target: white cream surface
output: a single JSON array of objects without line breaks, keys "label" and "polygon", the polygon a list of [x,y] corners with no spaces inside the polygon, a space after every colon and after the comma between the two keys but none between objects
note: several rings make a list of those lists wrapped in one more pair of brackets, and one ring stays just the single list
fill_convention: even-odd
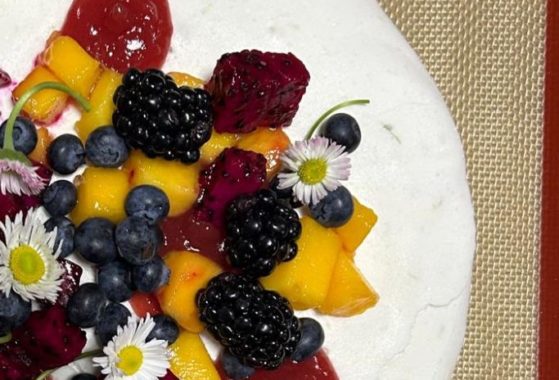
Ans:
[{"label": "white cream surface", "polygon": [[[346,319],[318,316],[326,331],[325,347],[342,380],[401,379],[446,379],[450,377],[463,343],[475,244],[475,228],[473,208],[466,177],[464,154],[454,123],[438,90],[416,55],[374,0],[274,0],[170,0],[175,29],[171,51],[164,69],[187,72],[208,79],[217,59],[224,53],[250,48],[268,51],[293,52],[305,63],[311,75],[311,82],[294,123],[287,131],[293,139],[301,138],[316,118],[332,105],[353,98],[369,98],[372,104],[346,109],[360,121],[363,135],[362,145],[352,156],[353,169],[348,187],[358,199],[375,210],[379,217],[378,224],[357,252],[356,260],[363,273],[381,295],[378,306],[362,315]],[[50,33],[61,26],[71,0],[36,0],[32,1],[0,0],[0,67],[10,73],[15,80],[21,80],[32,67],[34,58],[42,49]],[[71,108],[52,129],[53,135],[70,130],[79,114]],[[0,121],[6,119],[11,105],[9,89],[0,90]],[[68,379],[78,368],[73,366],[57,373],[56,379]],[[83,281],[94,278],[91,269]]]}]

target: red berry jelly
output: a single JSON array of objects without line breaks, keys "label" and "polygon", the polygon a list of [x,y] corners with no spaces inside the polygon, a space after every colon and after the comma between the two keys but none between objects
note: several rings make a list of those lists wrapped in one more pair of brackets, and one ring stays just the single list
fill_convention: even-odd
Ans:
[{"label": "red berry jelly", "polygon": [[173,29],[168,0],[74,0],[67,15],[66,20],[62,29],[62,33],[73,38],[87,51],[94,57],[105,65],[122,73],[133,67],[141,69],[154,68],[161,68],[165,60],[169,50]]}]

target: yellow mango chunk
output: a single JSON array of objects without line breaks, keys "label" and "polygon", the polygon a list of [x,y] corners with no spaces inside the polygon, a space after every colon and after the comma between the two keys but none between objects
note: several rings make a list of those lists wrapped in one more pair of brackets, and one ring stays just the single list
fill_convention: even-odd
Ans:
[{"label": "yellow mango chunk", "polygon": [[46,127],[41,127],[37,129],[37,144],[32,152],[28,156],[29,159],[42,164],[45,165],[47,164],[47,149],[52,139]]},{"label": "yellow mango chunk", "polygon": [[77,196],[78,202],[71,214],[71,218],[76,225],[91,217],[102,217],[108,219],[114,223],[118,223],[126,217],[124,205],[126,197],[130,189],[128,178],[129,174],[125,171],[117,169],[92,167],[88,167],[84,172],[77,186]]},{"label": "yellow mango chunk", "polygon": [[[23,110],[28,117],[35,121],[47,124],[52,122],[63,111],[67,104],[68,97],[65,93],[51,89],[38,92],[30,98],[24,106]],[[45,82],[53,82],[62,83],[53,73],[43,66],[37,66],[26,77],[13,91],[13,96],[16,101],[28,90],[36,85]]]},{"label": "yellow mango chunk", "polygon": [[242,135],[242,136],[237,145],[237,148],[251,151],[259,153],[265,156],[267,163],[266,169],[268,178],[272,178],[280,170],[281,166],[280,155],[290,146],[290,139],[281,128],[276,129],[268,128],[259,128],[250,133]]},{"label": "yellow mango chunk", "polygon": [[48,46],[42,56],[42,62],[59,78],[67,85],[78,92],[85,97],[89,98],[90,91],[97,80],[100,73],[101,64],[92,57],[74,40],[70,37],[66,36],[58,36],[51,40]]},{"label": "yellow mango chunk", "polygon": [[353,261],[346,254],[340,253],[335,267],[327,297],[318,309],[321,313],[335,316],[348,317],[360,314],[372,307],[378,302],[379,296],[369,284],[357,268]]},{"label": "yellow mango chunk", "polygon": [[198,309],[195,303],[196,295],[200,289],[204,288],[211,279],[222,271],[220,267],[211,260],[195,252],[183,251],[175,251],[167,254],[163,259],[171,272],[169,283],[160,289],[157,295],[161,307],[164,313],[174,318],[181,327],[191,332],[198,333],[202,331],[204,327],[198,316]]},{"label": "yellow mango chunk", "polygon": [[330,286],[330,282],[338,256],[341,251],[341,243],[336,233],[322,226],[308,216],[304,216],[301,220],[302,226],[302,235],[297,242],[298,248],[298,254],[293,260],[279,264],[269,276],[260,279],[263,286],[267,289],[276,291],[288,299],[296,310],[301,310],[318,307],[324,303]]},{"label": "yellow mango chunk", "polygon": [[193,88],[203,88],[205,84],[203,80],[191,75],[186,73],[175,72],[171,72],[167,75],[171,76],[179,87],[183,86],[187,86]]},{"label": "yellow mango chunk", "polygon": [[339,235],[345,250],[348,252],[354,252],[361,244],[377,222],[377,216],[373,210],[359,203],[357,199],[353,197],[354,205],[354,212],[350,220],[344,225],[335,229],[336,233]]},{"label": "yellow mango chunk", "polygon": [[178,161],[169,161],[162,158],[149,158],[143,154],[140,150],[134,150],[130,155],[125,167],[131,174],[131,182],[134,187],[147,184],[155,186],[165,192],[169,199],[170,203],[170,209],[169,216],[175,216],[179,215],[190,209],[196,200],[199,189],[198,178],[200,170],[199,164],[186,165]]},{"label": "yellow mango chunk", "polygon": [[239,138],[238,135],[229,133],[218,133],[214,130],[209,140],[201,147],[200,152],[200,162],[206,165],[212,163],[221,153],[224,149],[232,147],[236,144]]},{"label": "yellow mango chunk", "polygon": [[113,96],[116,90],[122,81],[122,75],[115,71],[106,68],[102,73],[91,94],[90,101],[92,108],[89,112],[82,113],[81,119],[77,122],[76,127],[78,135],[84,143],[91,132],[100,126],[112,125],[112,115],[115,109],[113,102]]},{"label": "yellow mango chunk", "polygon": [[198,334],[194,334],[186,331],[182,331],[177,339],[169,348],[171,354],[170,365],[171,372],[180,380],[220,380],[220,377],[209,354],[206,349],[203,342]]}]

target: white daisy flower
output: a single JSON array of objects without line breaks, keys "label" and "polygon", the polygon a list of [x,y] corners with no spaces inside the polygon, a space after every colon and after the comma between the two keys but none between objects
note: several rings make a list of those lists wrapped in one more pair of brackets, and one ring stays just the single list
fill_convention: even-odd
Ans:
[{"label": "white daisy flower", "polygon": [[330,192],[341,186],[340,182],[349,178],[351,165],[349,156],[345,151],[344,147],[335,143],[324,137],[316,137],[309,140],[297,141],[286,150],[281,158],[284,171],[278,175],[279,180],[278,189],[284,189],[293,188],[293,193],[296,198],[307,205],[316,204]]},{"label": "white daisy flower", "polygon": [[0,192],[3,194],[9,193],[17,195],[37,195],[45,188],[46,184],[45,180],[38,175],[37,171],[37,167],[27,164],[16,159],[4,158],[0,158]]},{"label": "white daisy flower", "polygon": [[94,365],[100,367],[102,374],[106,375],[106,380],[155,380],[165,375],[170,365],[169,360],[168,343],[163,340],[154,339],[147,342],[145,341],[155,326],[155,323],[148,313],[146,318],[139,320],[134,317],[129,317],[127,325],[123,327],[118,327],[117,334],[107,344],[103,349],[104,357],[97,357],[93,359]]},{"label": "white daisy flower", "polygon": [[0,240],[0,290],[7,295],[12,291],[18,294],[27,301],[36,300],[47,300],[55,303],[60,287],[64,270],[57,261],[59,250],[54,250],[56,235],[56,228],[51,232],[47,232],[39,215],[38,209],[29,210],[24,221],[23,212],[18,213],[13,222],[7,216],[4,224],[0,223],[0,229],[4,237],[4,242]]}]

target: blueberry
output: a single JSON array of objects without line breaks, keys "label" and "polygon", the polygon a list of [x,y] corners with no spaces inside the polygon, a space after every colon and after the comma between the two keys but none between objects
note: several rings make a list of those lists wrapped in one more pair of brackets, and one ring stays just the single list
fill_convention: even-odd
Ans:
[{"label": "blueberry", "polygon": [[112,126],[106,126],[95,129],[87,139],[85,146],[86,158],[95,166],[112,168],[116,168],[122,165],[128,158],[128,148],[125,142],[116,132]]},{"label": "blueberry", "polygon": [[[25,154],[26,155],[30,153],[35,149],[38,139],[36,127],[31,120],[23,117],[17,117],[14,125],[13,136],[13,140],[15,149]],[[0,146],[4,147],[3,144],[7,122],[7,120],[0,125]]]},{"label": "blueberry", "polygon": [[98,284],[110,301],[117,302],[123,302],[129,300],[132,295],[133,289],[131,271],[129,264],[119,260],[117,260],[105,264],[98,269]]},{"label": "blueberry", "polygon": [[20,326],[27,320],[31,312],[31,303],[24,300],[17,294],[13,291],[10,291],[10,293],[7,297],[4,293],[0,293],[0,337],[8,334],[11,330]]},{"label": "blueberry", "polygon": [[69,214],[77,204],[77,191],[75,186],[70,182],[66,180],[59,180],[49,185],[42,194],[43,205],[51,216],[63,216]]},{"label": "blueberry", "polygon": [[125,207],[127,215],[131,216],[133,215],[142,217],[152,224],[156,223],[164,218],[168,215],[170,206],[168,197],[163,191],[156,187],[149,185],[141,185],[133,189],[126,198]]},{"label": "blueberry", "polygon": [[330,193],[315,205],[310,206],[310,210],[312,217],[325,227],[339,227],[347,223],[353,214],[354,206],[352,197],[349,191],[345,187],[341,186]]},{"label": "blueberry", "polygon": [[47,220],[44,224],[45,229],[50,232],[57,228],[57,233],[54,248],[56,249],[60,248],[60,258],[64,258],[70,255],[74,250],[74,245],[75,227],[73,223],[67,218],[63,216],[56,216],[58,217],[53,217]]},{"label": "blueberry", "polygon": [[119,303],[109,303],[105,308],[100,317],[95,329],[95,332],[99,339],[102,346],[104,346],[116,335],[118,327],[126,325],[128,319],[131,315],[130,311],[126,307]]},{"label": "blueberry", "polygon": [[47,150],[47,158],[49,163],[53,170],[62,175],[66,175],[74,173],[79,167],[85,163],[85,151],[82,142],[77,136],[69,134],[63,134],[54,139]]},{"label": "blueberry", "polygon": [[83,328],[91,327],[95,326],[98,322],[107,300],[105,295],[97,283],[86,283],[81,285],[75,293],[69,299],[66,310],[68,319],[71,323]]},{"label": "blueberry", "polygon": [[170,270],[159,256],[155,256],[152,260],[143,265],[135,266],[132,271],[133,283],[139,291],[150,293],[169,282]]},{"label": "blueberry", "polygon": [[177,339],[179,335],[179,328],[176,322],[171,318],[165,315],[161,314],[153,317],[154,323],[155,321],[155,326],[145,341],[149,341],[153,339],[157,339],[166,341],[170,344],[174,343]]},{"label": "blueberry", "polygon": [[323,345],[325,337],[324,331],[319,322],[311,318],[300,318],[301,337],[291,357],[295,362],[301,362],[317,353]]},{"label": "blueberry", "polygon": [[334,115],[324,122],[319,131],[319,135],[327,138],[346,148],[346,152],[350,153],[356,150],[361,141],[361,133],[360,128],[356,120],[350,115],[343,113],[339,113]]},{"label": "blueberry", "polygon": [[116,227],[115,236],[116,243],[120,256],[133,265],[143,265],[150,261],[156,254],[161,240],[160,233],[157,228],[152,226],[143,218],[136,216],[132,216],[127,218]]},{"label": "blueberry", "polygon": [[239,380],[246,379],[253,375],[255,371],[255,369],[244,364],[239,361],[239,359],[231,354],[226,350],[221,354],[221,360],[222,366],[227,376],[234,380]]},{"label": "blueberry", "polygon": [[103,264],[114,260],[117,256],[117,250],[114,239],[114,227],[113,223],[106,219],[102,218],[90,218],[83,222],[78,228],[75,235],[75,249],[87,260],[95,264]]},{"label": "blueberry", "polygon": [[97,376],[90,374],[85,373],[82,373],[75,375],[70,379],[73,380],[97,380]]}]

